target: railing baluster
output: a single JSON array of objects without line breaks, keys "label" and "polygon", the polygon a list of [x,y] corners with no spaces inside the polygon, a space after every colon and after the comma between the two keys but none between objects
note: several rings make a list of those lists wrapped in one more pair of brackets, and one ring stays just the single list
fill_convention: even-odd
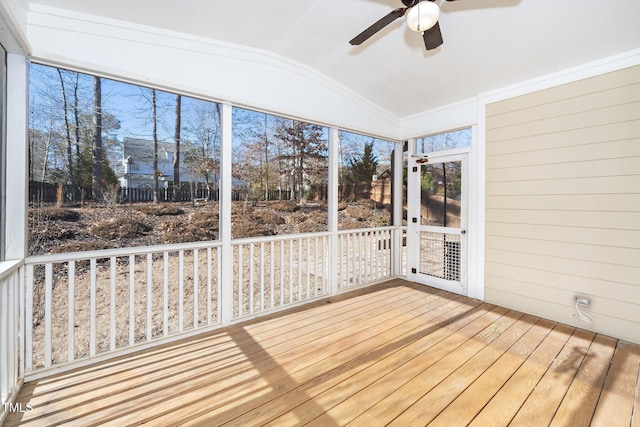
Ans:
[{"label": "railing baluster", "polygon": [[354,286],[356,279],[356,248],[355,241],[356,235],[351,233],[348,237],[349,247],[348,251],[350,258],[350,263],[351,265],[349,271],[349,284],[348,282],[349,287]]},{"label": "railing baluster", "polygon": [[306,244],[306,257],[305,255],[306,263],[306,268],[305,266],[306,274],[306,298],[307,300],[310,296],[310,238],[306,236],[305,240]]},{"label": "railing baluster", "polygon": [[302,252],[302,238],[298,238],[297,241],[297,247],[298,251],[297,258],[297,270],[298,274],[297,287],[297,297],[296,301],[300,301],[301,299],[302,289],[301,290],[302,282],[302,270],[301,266]]},{"label": "railing baluster", "polygon": [[356,284],[359,285],[362,283],[364,265],[362,257],[362,239],[365,234],[361,232],[356,234],[357,240],[357,257],[358,263],[357,261],[358,272]]},{"label": "railing baluster", "polygon": [[323,250],[322,259],[322,275],[323,293],[327,294],[330,290],[329,279],[329,264],[328,260],[329,246],[329,241],[334,238],[334,236],[328,237],[330,236],[323,236],[323,241],[322,246]]},{"label": "railing baluster", "polygon": [[243,312],[243,246],[241,243],[238,247],[238,316],[242,316]]},{"label": "railing baluster", "polygon": [[134,345],[135,341],[135,255],[130,255],[129,258],[129,346]]},{"label": "railing baluster", "polygon": [[193,281],[193,325],[194,329],[198,327],[199,321],[198,305],[199,295],[199,258],[198,249],[193,249],[193,272],[194,276]]},{"label": "railing baluster", "polygon": [[153,254],[148,252],[147,257],[146,293],[146,336],[148,342],[152,339],[152,296],[153,274]]},{"label": "railing baluster", "polygon": [[52,346],[52,269],[52,264],[48,262],[45,266],[45,333],[44,362],[44,366],[47,367],[51,366]]},{"label": "railing baluster", "polygon": [[217,246],[216,249],[216,261],[217,269],[216,278],[217,282],[216,287],[217,287],[216,294],[216,318],[217,322],[222,323],[222,303],[228,304],[233,306],[233,301],[225,301],[221,298],[222,290],[222,275],[221,268],[222,264],[221,255],[221,247]]},{"label": "railing baluster", "polygon": [[184,250],[179,250],[179,283],[178,298],[179,302],[178,307],[178,328],[179,332],[182,332],[184,328]]},{"label": "railing baluster", "polygon": [[67,336],[67,355],[68,361],[73,361],[75,358],[75,260],[70,260],[68,266],[68,277],[67,314],[68,318],[67,329],[68,327]]},{"label": "railing baluster", "polygon": [[254,257],[254,243],[249,243],[249,313],[254,313],[254,262],[255,264]]},{"label": "railing baluster", "polygon": [[96,339],[97,335],[96,330],[97,325],[96,324],[96,267],[96,258],[91,258],[90,263],[90,331],[89,352],[90,356],[94,356],[96,353]]},{"label": "railing baluster", "polygon": [[284,288],[286,281],[285,283],[284,268],[284,241],[280,241],[279,243],[280,251],[280,272],[279,301],[279,305],[282,306],[284,301]]},{"label": "railing baluster", "polygon": [[344,263],[344,256],[343,247],[344,235],[338,235],[338,256],[337,258],[339,266],[339,270],[338,274],[339,274],[338,284],[336,288],[339,290],[343,288],[342,284],[344,277],[344,273],[343,269]]},{"label": "railing baluster", "polygon": [[110,327],[109,331],[110,343],[109,345],[110,351],[114,351],[116,346],[116,272],[117,260],[115,256],[111,256],[110,259]]},{"label": "railing baluster", "polygon": [[314,235],[314,255],[313,260],[314,260],[313,264],[314,286],[314,295],[318,295],[318,237]]},{"label": "railing baluster", "polygon": [[288,276],[289,298],[288,303],[292,303],[293,299],[293,239],[292,239],[290,240],[289,241],[289,278]]},{"label": "railing baluster", "polygon": [[260,242],[260,310],[263,311],[264,309],[264,297],[265,299],[264,292],[264,242]]},{"label": "railing baluster", "polygon": [[378,255],[376,243],[377,243],[377,238],[376,231],[372,230],[369,234],[369,240],[368,251],[370,258],[370,272],[369,281],[377,280],[377,259]]},{"label": "railing baluster", "polygon": [[212,259],[211,261],[212,255],[212,248],[208,247],[207,250],[207,291],[206,295],[207,303],[207,325],[212,325],[212,308],[211,304],[212,292]]},{"label": "railing baluster", "polygon": [[274,284],[275,280],[274,265],[274,243],[273,239],[270,243],[270,304],[269,308],[271,309],[274,308],[274,297],[275,299],[274,291],[275,293]]},{"label": "railing baluster", "polygon": [[163,255],[163,336],[167,336],[169,332],[169,252],[164,250]]},{"label": "railing baluster", "polygon": [[25,303],[26,307],[25,310],[25,323],[26,321],[25,330],[25,371],[29,372],[33,370],[33,298],[34,276],[34,265],[26,265],[26,290]]}]

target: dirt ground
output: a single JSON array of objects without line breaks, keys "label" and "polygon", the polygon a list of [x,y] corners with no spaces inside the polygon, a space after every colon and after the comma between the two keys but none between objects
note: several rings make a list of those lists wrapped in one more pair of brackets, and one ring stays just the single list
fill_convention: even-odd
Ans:
[{"label": "dirt ground", "polygon": [[[218,204],[214,202],[201,202],[194,204],[184,203],[157,204],[143,203],[108,206],[97,204],[86,204],[81,208],[35,207],[29,210],[29,254],[34,255],[127,247],[150,246],[162,244],[217,240],[219,235],[218,224]],[[310,203],[291,201],[252,202],[234,202],[232,206],[232,238],[238,238],[327,231],[326,203]],[[377,204],[369,200],[350,203],[339,203],[339,229],[352,229],[390,225],[390,206]]]}]

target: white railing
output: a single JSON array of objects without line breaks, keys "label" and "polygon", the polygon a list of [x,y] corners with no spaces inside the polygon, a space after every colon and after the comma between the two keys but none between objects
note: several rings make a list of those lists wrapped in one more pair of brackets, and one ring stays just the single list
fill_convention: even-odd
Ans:
[{"label": "white railing", "polygon": [[232,243],[234,257],[233,292],[234,297],[233,318],[245,317],[300,303],[307,302],[330,294],[328,275],[328,243],[331,233],[316,233],[312,234],[276,236],[237,240]]},{"label": "white railing", "polygon": [[197,243],[62,254],[31,257],[26,260],[25,372],[29,373],[40,368],[47,368],[79,359],[155,341],[183,332],[216,325],[219,321],[219,304],[220,244],[216,242]]},{"label": "white railing", "polygon": [[[22,363],[24,374],[30,379],[39,377],[52,368],[61,369],[84,364],[222,326],[222,309],[231,306],[231,317],[227,324],[285,309],[354,288],[378,282],[401,274],[400,262],[394,263],[393,256],[402,257],[402,246],[397,256],[392,253],[403,232],[401,227],[377,228],[295,235],[273,236],[233,240],[229,249],[233,262],[230,283],[222,283],[222,243],[218,241],[37,256],[26,258],[24,268],[24,338]],[[234,295],[230,301],[222,301],[222,295]]]},{"label": "white railing", "polygon": [[22,262],[17,261],[0,262],[0,406],[0,425],[6,414],[5,403],[12,403],[15,396],[21,385],[21,373],[19,369],[19,359],[20,337],[19,321],[21,278],[21,270]]},{"label": "white railing", "polygon": [[337,262],[338,284],[338,290],[344,290],[383,280],[391,276],[393,267],[392,252],[392,245],[395,228],[391,227],[382,228],[338,231],[338,258]]}]

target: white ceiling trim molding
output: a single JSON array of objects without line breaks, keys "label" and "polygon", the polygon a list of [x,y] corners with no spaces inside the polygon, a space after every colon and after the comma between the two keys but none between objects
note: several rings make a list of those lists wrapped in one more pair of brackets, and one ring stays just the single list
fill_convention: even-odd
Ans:
[{"label": "white ceiling trim molding", "polygon": [[523,95],[557,86],[574,82],[607,73],[638,65],[640,65],[640,49],[635,49],[630,51],[591,62],[557,72],[521,82],[495,90],[480,94],[479,99],[482,104],[488,104]]},{"label": "white ceiling trim molding", "polygon": [[0,42],[9,53],[26,54],[30,53],[30,47],[26,35],[26,11],[22,2],[15,0],[0,0]]},{"label": "white ceiling trim molding", "polygon": [[454,103],[406,117],[400,120],[400,139],[424,136],[472,126],[484,121],[484,117],[480,117],[478,111],[485,111],[479,107],[495,102],[569,83],[630,67],[640,64],[640,48],[630,51],[536,78],[524,81],[488,92],[480,94],[476,97]]},{"label": "white ceiling trim molding", "polygon": [[464,100],[434,109],[412,115],[402,119],[400,123],[400,131],[401,139],[425,136],[463,128],[467,128],[477,123],[478,118],[477,115],[477,98],[475,97],[470,99]]},{"label": "white ceiling trim molding", "polygon": [[27,16],[28,37],[34,60],[74,68],[108,77],[172,90],[246,107],[397,140],[400,120],[394,115],[312,68],[270,52],[182,33],[39,5],[33,5]]}]

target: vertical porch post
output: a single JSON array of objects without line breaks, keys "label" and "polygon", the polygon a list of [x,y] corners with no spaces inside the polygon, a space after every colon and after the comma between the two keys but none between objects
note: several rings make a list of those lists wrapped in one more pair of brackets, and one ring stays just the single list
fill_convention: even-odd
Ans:
[{"label": "vertical porch post", "polygon": [[407,259],[406,276],[408,280],[415,281],[415,274],[411,272],[411,268],[417,268],[418,262],[416,255],[417,253],[418,237],[416,228],[412,221],[411,216],[418,211],[420,202],[418,198],[419,193],[419,174],[412,173],[412,167],[416,166],[415,160],[411,156],[416,153],[416,138],[410,138],[407,143],[407,148],[409,159],[407,166],[408,167],[407,190],[407,241]]},{"label": "vertical porch post", "polygon": [[12,184],[5,187],[6,199],[4,218],[6,222],[5,227],[5,260],[23,260],[27,255],[27,222],[28,192],[28,140],[27,136],[28,122],[28,60],[24,55],[7,53],[7,110],[6,133],[7,146],[6,155],[6,181]]},{"label": "vertical porch post", "polygon": [[[393,155],[392,164],[393,184],[392,193],[393,197],[392,201],[393,213],[393,227],[402,227],[403,211],[403,142],[396,143]],[[402,230],[396,229],[394,232],[391,251],[392,261],[391,265],[392,269],[391,274],[398,276],[402,274],[402,252],[403,248],[402,241]]]},{"label": "vertical porch post", "polygon": [[233,314],[233,291],[232,276],[234,259],[231,243],[231,215],[232,193],[232,105],[226,102],[222,107],[221,122],[220,178],[219,187],[220,191],[219,200],[219,222],[220,238],[222,245],[220,253],[221,261],[220,265],[221,271],[221,292],[218,299],[220,309],[221,323],[225,325],[231,322]]},{"label": "vertical porch post", "polygon": [[329,239],[328,258],[329,262],[328,269],[330,288],[332,294],[336,294],[338,290],[338,264],[339,260],[338,247],[338,192],[339,178],[338,174],[339,166],[339,130],[332,126],[329,130],[329,153],[328,190],[328,230],[331,234]]}]

